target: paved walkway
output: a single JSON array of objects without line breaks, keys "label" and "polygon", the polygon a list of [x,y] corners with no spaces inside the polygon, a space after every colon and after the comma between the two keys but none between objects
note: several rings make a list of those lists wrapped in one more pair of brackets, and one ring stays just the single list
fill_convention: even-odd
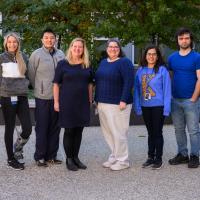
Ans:
[{"label": "paved walkway", "polygon": [[[99,127],[85,128],[84,133],[83,140],[80,152],[80,157],[83,162],[87,164],[88,170],[80,170],[76,172],[67,171],[65,164],[58,166],[53,166],[43,169],[37,167],[33,159],[35,136],[34,131],[29,142],[25,148],[25,153],[26,169],[23,171],[15,171],[6,167],[6,159],[5,148],[3,140],[3,131],[4,127],[0,125],[0,157],[1,161],[0,166],[0,200],[191,200],[200,200],[200,167],[197,169],[188,169],[186,165],[176,166],[169,166],[167,162],[176,152],[176,147],[173,127],[170,125],[164,127],[165,146],[164,147],[164,167],[160,170],[155,171],[150,169],[142,169],[141,164],[146,160],[147,142],[146,131],[144,126],[132,126],[130,129],[129,140],[131,168],[118,172],[114,172],[101,167],[101,164],[108,158],[109,150],[103,138]],[[65,160],[61,139],[60,150],[59,148],[58,157]],[[63,133],[60,134],[62,139]]]}]

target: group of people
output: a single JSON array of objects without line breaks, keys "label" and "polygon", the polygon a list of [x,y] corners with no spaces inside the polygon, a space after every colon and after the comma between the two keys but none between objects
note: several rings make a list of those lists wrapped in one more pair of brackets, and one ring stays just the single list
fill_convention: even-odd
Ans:
[{"label": "group of people", "polygon": [[[143,168],[152,167],[152,169],[160,169],[163,164],[162,158],[164,141],[163,136],[163,124],[166,116],[172,115],[178,149],[177,155],[169,160],[169,164],[174,165],[188,163],[188,168],[197,168],[199,164],[200,136],[199,125],[199,106],[200,84],[200,55],[193,50],[193,36],[190,30],[186,28],[181,28],[176,35],[178,50],[168,57],[168,65],[165,64],[158,46],[151,45],[146,48],[140,62],[140,66],[134,76],[134,67],[132,63],[124,54],[118,39],[108,39],[106,49],[107,57],[101,61],[95,73],[91,66],[85,40],[81,38],[75,38],[69,45],[66,55],[55,47],[56,35],[51,29],[44,30],[41,37],[42,47],[34,51],[28,60],[25,54],[20,51],[20,37],[14,32],[8,33],[4,39],[5,52],[0,55],[0,98],[5,124],[5,144],[8,158],[7,162],[9,167],[18,170],[24,170],[23,153],[23,147],[28,142],[32,129],[27,95],[29,86],[33,86],[35,99],[35,124],[36,141],[34,158],[38,167],[46,167],[50,164],[60,164],[63,162],[56,157],[59,146],[59,137],[60,129],[64,127],[63,145],[66,155],[66,165],[69,170],[74,171],[88,167],[79,160],[79,153],[84,127],[89,126],[90,118],[90,108],[94,101],[98,111],[100,124],[102,132],[111,152],[107,160],[103,163],[103,167],[116,171],[130,167],[128,151],[128,130],[131,110],[134,109],[136,114],[142,115],[148,132],[148,158],[142,165]],[[16,115],[18,116],[22,129],[14,144],[13,140]],[[188,153],[186,127],[189,134],[191,149]]]}]

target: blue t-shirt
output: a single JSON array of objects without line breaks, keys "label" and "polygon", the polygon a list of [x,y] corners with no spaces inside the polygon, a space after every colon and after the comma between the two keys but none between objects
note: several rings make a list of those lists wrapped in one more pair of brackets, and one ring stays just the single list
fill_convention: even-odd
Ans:
[{"label": "blue t-shirt", "polygon": [[[169,74],[165,66],[160,66],[158,71],[156,74],[153,68],[144,67],[140,67],[137,71],[135,79],[134,90],[134,106],[133,106],[135,111],[138,115],[142,114],[142,110],[141,107],[148,107],[163,106],[164,108],[163,114],[164,116],[168,116],[171,110],[171,82]],[[150,99],[146,99],[146,94],[150,95]]]},{"label": "blue t-shirt", "polygon": [[174,98],[180,98],[187,99],[191,98],[195,89],[196,82],[197,80],[196,70],[200,70],[200,54],[192,50],[190,53],[185,56],[181,56],[178,51],[175,52],[169,56],[168,60],[169,70],[173,70],[172,87],[172,94]]},{"label": "blue t-shirt", "polygon": [[108,62],[107,59],[102,60],[96,72],[95,77],[96,88],[95,95],[95,101],[103,103],[114,104],[119,104],[121,100],[122,101],[127,103],[128,104],[132,103],[132,90],[133,86],[134,68],[132,62],[127,58],[123,57],[113,62]]}]

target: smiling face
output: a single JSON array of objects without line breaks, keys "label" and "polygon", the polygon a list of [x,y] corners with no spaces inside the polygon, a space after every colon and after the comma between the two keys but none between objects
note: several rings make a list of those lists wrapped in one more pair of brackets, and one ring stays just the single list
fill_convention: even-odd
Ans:
[{"label": "smiling face", "polygon": [[182,49],[186,49],[191,48],[191,38],[189,33],[184,33],[186,34],[180,35],[178,37],[178,44],[181,50]]},{"label": "smiling face", "polygon": [[45,32],[42,38],[42,42],[45,48],[50,49],[48,50],[53,49],[54,45],[55,45],[56,39],[54,34],[50,32]]},{"label": "smiling face", "polygon": [[7,51],[9,52],[13,52],[13,53],[17,51],[19,45],[17,39],[13,36],[9,36],[7,39],[6,48],[7,46]]},{"label": "smiling face", "polygon": [[72,44],[71,49],[71,54],[73,58],[81,58],[83,54],[84,50],[84,46],[82,41],[76,41]]},{"label": "smiling face", "polygon": [[158,58],[157,54],[156,49],[152,48],[154,49],[149,49],[146,54],[146,60],[149,67],[154,67],[158,59]]},{"label": "smiling face", "polygon": [[110,42],[108,45],[106,50],[109,58],[110,60],[114,60],[118,58],[120,53],[120,48],[117,43],[118,42]]}]

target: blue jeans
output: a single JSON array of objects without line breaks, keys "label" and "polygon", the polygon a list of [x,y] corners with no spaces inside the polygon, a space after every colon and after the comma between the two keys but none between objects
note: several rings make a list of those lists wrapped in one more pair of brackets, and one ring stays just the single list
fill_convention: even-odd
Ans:
[{"label": "blue jeans", "polygon": [[200,144],[200,140],[199,119],[199,99],[195,102],[191,102],[190,99],[172,99],[172,108],[171,106],[172,112],[172,117],[173,123],[175,127],[175,131],[176,139],[178,147],[178,153],[180,153],[185,156],[188,155],[187,140],[186,129],[186,125],[189,134],[191,149],[190,154],[193,155],[199,156]]}]

